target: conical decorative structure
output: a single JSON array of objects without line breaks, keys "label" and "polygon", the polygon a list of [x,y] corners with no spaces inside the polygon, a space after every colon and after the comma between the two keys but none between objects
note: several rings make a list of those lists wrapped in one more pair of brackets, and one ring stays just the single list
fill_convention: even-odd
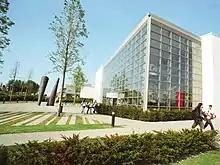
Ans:
[{"label": "conical decorative structure", "polygon": [[58,87],[59,82],[59,78],[58,78],[56,83],[52,91],[48,102],[48,106],[54,106],[55,101]]},{"label": "conical decorative structure", "polygon": [[44,93],[46,89],[47,83],[48,85],[49,78],[46,76],[42,76],[39,90],[38,101],[38,105],[40,106],[42,99],[44,95]]}]

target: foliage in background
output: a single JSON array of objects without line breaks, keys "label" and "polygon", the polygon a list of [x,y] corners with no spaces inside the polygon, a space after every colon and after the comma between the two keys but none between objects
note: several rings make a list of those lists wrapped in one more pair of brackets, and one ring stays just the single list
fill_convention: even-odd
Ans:
[{"label": "foliage in background", "polygon": [[78,135],[73,135],[73,137],[64,137],[64,141],[60,142],[47,140],[47,141],[40,143],[33,141],[26,144],[9,147],[0,147],[0,153],[6,156],[0,157],[0,164],[17,165],[59,165],[63,164],[70,165],[77,165],[81,164],[92,165],[96,165],[100,164],[104,165],[135,164],[165,164],[178,161],[187,157],[212,150],[216,150],[217,146],[216,132],[210,131],[203,132],[199,130],[185,130],[187,129],[178,132],[174,131],[159,132],[140,134],[134,134],[125,136],[113,135],[109,137],[92,139],[86,138],[80,140]]},{"label": "foliage in background", "polygon": [[[14,22],[10,20],[10,19],[7,15],[8,9],[9,11],[9,6],[10,4],[8,0],[0,0],[0,57],[2,57],[3,53],[3,51],[7,48],[10,43],[10,39],[8,37],[8,32],[11,26],[12,27],[14,24]],[[0,64],[3,64],[4,61],[1,58],[0,60]]]},{"label": "foliage in background", "polygon": [[152,121],[150,122],[159,121],[170,121],[187,120],[191,120],[192,118],[191,111],[187,110],[177,110],[179,109],[173,110],[162,110],[164,109],[157,110],[153,110],[143,111],[143,109],[137,107],[127,106],[111,106],[103,104],[102,103],[99,109],[98,108],[98,113],[101,114],[107,115],[111,115],[113,111],[114,111],[117,117],[119,117],[137,120],[146,121]]},{"label": "foliage in background", "polygon": [[76,66],[76,64],[84,62],[84,58],[80,55],[79,50],[84,46],[82,42],[82,38],[87,37],[87,31],[84,18],[85,14],[80,0],[65,0],[64,3],[63,10],[60,16],[55,16],[54,20],[50,25],[50,29],[54,35],[55,37],[55,41],[57,49],[49,55],[49,58],[53,65],[53,70],[56,71],[61,72],[62,74],[61,92],[59,102],[59,109],[61,109],[62,103],[62,99],[64,87],[65,82],[66,72],[73,70]]},{"label": "foliage in background", "polygon": [[[81,65],[77,64],[79,65],[72,71],[72,79],[74,90],[74,98],[76,98],[76,93],[79,93],[81,89],[85,84],[87,81],[86,76],[82,70],[82,69]],[[75,103],[75,100],[74,101]]]}]

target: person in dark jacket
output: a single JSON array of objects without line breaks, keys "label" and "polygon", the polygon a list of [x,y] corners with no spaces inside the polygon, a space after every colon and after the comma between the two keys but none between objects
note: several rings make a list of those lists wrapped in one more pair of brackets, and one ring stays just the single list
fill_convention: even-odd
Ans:
[{"label": "person in dark jacket", "polygon": [[200,129],[204,129],[204,125],[203,121],[204,117],[203,108],[203,104],[201,103],[199,103],[195,109],[196,110],[193,110],[192,116],[194,120],[194,122],[192,126],[192,128],[195,128],[198,124],[200,127]]}]

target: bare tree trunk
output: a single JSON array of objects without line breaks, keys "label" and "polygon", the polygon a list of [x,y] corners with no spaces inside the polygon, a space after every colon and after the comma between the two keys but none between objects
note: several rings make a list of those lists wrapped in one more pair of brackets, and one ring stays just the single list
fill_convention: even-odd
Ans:
[{"label": "bare tree trunk", "polygon": [[58,112],[58,116],[60,116],[60,114],[62,111],[62,107],[63,93],[65,81],[66,67],[65,65],[64,68],[62,77],[62,81],[61,92],[59,101]]},{"label": "bare tree trunk", "polygon": [[27,93],[28,92],[28,88],[26,88],[24,99],[23,101],[26,101]]},{"label": "bare tree trunk", "polygon": [[76,88],[74,86],[74,103],[75,105],[76,97]]},{"label": "bare tree trunk", "polygon": [[10,97],[9,102],[11,102],[13,93],[14,84],[13,82],[10,94]]}]

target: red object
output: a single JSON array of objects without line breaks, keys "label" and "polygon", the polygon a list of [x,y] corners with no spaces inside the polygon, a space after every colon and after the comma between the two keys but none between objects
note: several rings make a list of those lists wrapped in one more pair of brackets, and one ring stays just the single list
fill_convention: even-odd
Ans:
[{"label": "red object", "polygon": [[176,92],[176,107],[180,108],[186,106],[184,105],[185,101],[185,93],[183,92]]}]

